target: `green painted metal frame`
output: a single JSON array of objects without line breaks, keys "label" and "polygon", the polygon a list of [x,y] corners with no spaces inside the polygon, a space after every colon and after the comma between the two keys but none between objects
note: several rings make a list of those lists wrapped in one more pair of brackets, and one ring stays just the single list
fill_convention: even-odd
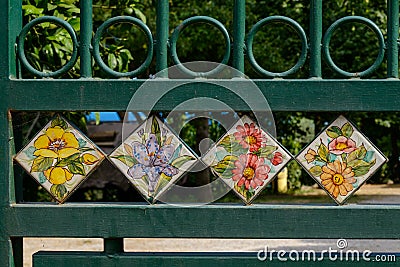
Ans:
[{"label": "green painted metal frame", "polygon": [[[0,111],[0,225],[0,266],[22,266],[22,237],[100,237],[105,239],[105,254],[99,254],[99,260],[92,254],[61,254],[41,253],[35,256],[35,264],[51,264],[67,259],[79,263],[82,257],[91,260],[90,266],[102,266],[119,263],[126,264],[138,262],[160,263],[160,258],[168,259],[169,264],[184,263],[182,255],[168,256],[136,256],[122,254],[124,237],[211,238],[362,238],[400,239],[400,205],[347,205],[342,207],[327,205],[255,205],[251,206],[229,205],[211,205],[200,207],[173,207],[166,205],[147,206],[130,203],[82,204],[18,203],[19,195],[11,157],[15,154],[10,110],[90,110],[94,111],[111,110],[124,110],[133,94],[143,84],[144,80],[105,80],[91,79],[90,38],[80,38],[81,74],[82,78],[77,80],[29,80],[17,79],[18,67],[15,50],[15,43],[22,27],[21,0],[5,0],[0,11],[0,47],[5,48],[0,50],[0,88],[1,92]],[[398,40],[399,2],[394,0],[388,0],[388,32],[387,41],[388,63],[388,79],[380,80],[323,80],[321,75],[322,9],[321,0],[311,0],[311,8],[309,52],[310,56],[310,79],[298,80],[255,80],[257,85],[268,100],[272,111],[400,111],[400,101],[398,73]],[[193,81],[191,85],[179,87],[167,96],[155,108],[159,110],[169,110],[184,100],[198,96],[205,96],[228,99],[228,105],[234,105],[237,110],[249,110],[248,106],[218,85],[211,85],[203,81]],[[169,28],[168,21],[168,0],[159,0],[155,44],[157,72],[167,69]],[[245,0],[235,0],[235,24],[233,36],[233,66],[243,72],[245,51]],[[90,3],[83,0],[81,34],[91,34]],[[239,79],[218,81],[218,83],[242,90],[245,82]],[[181,81],[158,79],[154,81],[154,91],[169,82],[171,86]],[[322,97],[333,93],[342,96],[338,100]],[[233,265],[231,257],[217,263]],[[262,102],[257,106],[258,99],[253,98],[254,104],[263,111]],[[331,221],[328,226],[323,220],[329,217]],[[137,103],[136,109],[141,110],[141,103]],[[358,225],[359,231],[354,231],[354,224]],[[165,70],[162,77],[169,77]],[[249,259],[237,261],[243,264]],[[192,109],[201,111],[201,106]],[[264,225],[270,226],[265,231]],[[308,266],[313,263],[305,262]]]},{"label": "green painted metal frame", "polygon": [[[281,261],[275,256],[272,260],[260,261],[257,258],[257,253],[212,253],[208,254],[200,253],[127,253],[112,255],[105,253],[89,253],[85,255],[81,253],[73,252],[66,253],[54,252],[39,252],[33,256],[34,266],[55,266],[59,267],[68,266],[83,266],[87,261],[89,255],[94,263],[99,267],[105,267],[114,266],[118,267],[145,266],[158,266],[162,267],[177,266],[189,266],[194,267],[213,266],[217,267],[222,266],[250,266],[298,266],[302,263],[298,261]],[[349,266],[349,262],[337,260],[331,262],[327,256],[322,260],[308,261],[306,266],[321,266],[323,261],[324,266],[332,267]],[[397,266],[400,256],[396,255],[396,261],[381,263],[387,266]],[[364,262],[360,261],[363,266],[376,266],[376,262]],[[319,259],[320,255],[316,255],[317,259]],[[285,257],[288,258],[287,254]]]}]

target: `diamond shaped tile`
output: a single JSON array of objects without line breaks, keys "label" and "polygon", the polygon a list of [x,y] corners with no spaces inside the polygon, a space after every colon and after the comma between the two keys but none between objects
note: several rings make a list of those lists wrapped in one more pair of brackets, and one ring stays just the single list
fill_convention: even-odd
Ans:
[{"label": "diamond shaped tile", "polygon": [[385,163],[387,159],[358,129],[343,116],[340,116],[332,123],[304,149],[295,158],[310,175],[334,200],[337,204],[342,204]]},{"label": "diamond shaped tile", "polygon": [[243,116],[208,152],[204,155],[202,159],[204,163],[211,167],[212,172],[222,179],[226,183],[231,187],[234,191],[246,204],[250,204],[261,191],[269,184],[291,159],[292,157],[273,137],[263,130],[247,116]]},{"label": "diamond shaped tile", "polygon": [[15,160],[45,189],[60,203],[64,202],[70,195],[94,169],[98,166],[105,156],[85,135],[75,128],[61,116],[57,116],[52,120],[15,156]]},{"label": "diamond shaped tile", "polygon": [[175,183],[188,170],[197,162],[197,158],[175,134],[159,119],[153,116],[149,118],[139,127],[118,147],[108,156],[110,160],[128,179],[149,203],[153,203]]}]

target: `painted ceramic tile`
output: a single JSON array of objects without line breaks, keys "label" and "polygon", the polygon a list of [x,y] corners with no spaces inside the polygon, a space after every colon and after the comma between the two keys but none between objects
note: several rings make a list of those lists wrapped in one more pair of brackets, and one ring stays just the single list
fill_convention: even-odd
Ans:
[{"label": "painted ceramic tile", "polygon": [[211,169],[214,174],[222,178],[246,204],[250,204],[255,198],[275,177],[290,160],[292,157],[275,139],[262,129],[248,117],[244,116],[210,149],[202,159]]},{"label": "painted ceramic tile", "polygon": [[338,204],[342,204],[365,182],[387,161],[387,158],[352,124],[345,118],[345,117],[340,116],[295,158],[317,182]]},{"label": "painted ceramic tile", "polygon": [[28,173],[60,203],[64,202],[70,195],[95,168],[105,157],[101,150],[94,145],[85,135],[75,128],[63,118],[59,116],[50,121],[14,158]]},{"label": "painted ceramic tile", "polygon": [[175,134],[159,119],[155,117],[150,117],[138,128],[117,148],[108,157],[115,165],[128,179],[149,203],[153,203],[169,188],[188,170],[196,163],[197,158]]}]

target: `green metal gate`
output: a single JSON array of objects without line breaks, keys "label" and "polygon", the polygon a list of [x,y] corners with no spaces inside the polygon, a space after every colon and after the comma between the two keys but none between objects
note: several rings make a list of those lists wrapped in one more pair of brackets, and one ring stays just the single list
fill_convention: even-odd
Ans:
[{"label": "green metal gate", "polygon": [[[400,226],[400,205],[357,205],[335,206],[295,205],[255,205],[249,206],[227,205],[210,205],[199,207],[177,207],[166,205],[143,205],[104,203],[68,203],[60,205],[49,203],[20,203],[21,182],[14,175],[12,158],[15,153],[13,136],[11,111],[105,111],[125,110],[132,96],[145,80],[112,80],[91,78],[91,59],[99,55],[90,50],[92,40],[91,1],[81,1],[81,36],[75,50],[81,61],[81,78],[73,80],[55,79],[19,79],[17,68],[17,38],[22,28],[22,0],[3,0],[0,12],[0,85],[1,91],[0,114],[1,155],[0,170],[3,175],[0,179],[0,266],[22,266],[22,245],[24,237],[95,237],[104,238],[104,253],[47,252],[37,254],[34,259],[35,266],[132,266],[155,265],[168,266],[183,265],[198,266],[223,264],[232,266],[266,264],[258,261],[256,255],[237,254],[131,253],[123,253],[123,238],[258,238],[336,239],[341,237],[363,239],[398,239]],[[308,50],[310,63],[309,79],[260,79],[255,82],[269,102],[272,111],[400,111],[400,101],[398,72],[399,1],[388,0],[388,12],[387,39],[383,39],[381,32],[367,19],[359,17],[346,17],[333,24],[325,38],[322,38],[322,0],[311,0],[310,26],[309,41],[303,38],[303,50],[298,65],[284,73],[273,73],[260,69],[265,76],[284,77],[296,71],[304,63]],[[380,41],[379,55],[374,65],[361,73],[350,73],[338,68],[330,58],[328,45],[333,31],[343,23],[351,21],[366,23],[377,34]],[[249,60],[258,68],[251,52],[252,38],[245,39],[245,0],[236,0],[234,8],[233,51],[233,67],[244,72],[245,46]],[[178,36],[169,37],[168,16],[168,0],[158,0],[157,5],[157,28],[154,52],[158,71],[167,69],[168,41],[173,49]],[[156,109],[169,111],[181,102],[196,96],[212,97],[221,100],[226,92],[222,88],[210,87],[206,82],[198,82],[194,94],[191,86],[181,86],[168,101],[160,102]],[[339,73],[351,79],[325,80],[321,73],[321,60],[323,51],[328,63]],[[382,62],[386,49],[387,55],[387,79],[359,79],[372,73]],[[328,94],[333,91],[344,98],[331,106],[331,99],[318,97],[322,94]],[[222,85],[239,87],[244,83],[239,79],[218,81]],[[237,110],[248,111],[248,106],[228,99],[226,104],[235,106]],[[154,90],[174,81],[161,79],[154,81]],[[327,260],[324,264],[331,266],[343,265],[347,262],[331,262]],[[282,20],[286,23],[292,23],[288,18],[274,17],[268,20]],[[233,230],[227,233],[222,226],[229,223]],[[63,94],[74,96],[66,100],[58,101]],[[318,223],[329,217],[331,221],[329,225]],[[267,264],[297,264],[293,262],[281,263],[276,261]],[[318,265],[318,262],[303,262],[308,266]],[[260,231],[254,232],[248,227],[249,223]],[[353,231],[353,225],[358,225],[360,231]],[[124,76],[110,71],[111,76]],[[176,63],[177,55],[173,53],[172,57]],[[149,60],[142,67],[147,69]],[[229,53],[223,60],[229,61]],[[37,72],[37,76],[49,76]],[[269,225],[268,231],[261,226]],[[18,49],[22,45],[20,37]],[[48,94],[49,87],[53,93]]]}]

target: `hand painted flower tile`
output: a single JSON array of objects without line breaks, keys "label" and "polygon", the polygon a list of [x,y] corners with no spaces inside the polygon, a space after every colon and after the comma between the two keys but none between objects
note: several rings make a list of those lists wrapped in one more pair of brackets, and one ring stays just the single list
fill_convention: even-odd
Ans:
[{"label": "hand painted flower tile", "polygon": [[70,195],[95,168],[105,157],[99,148],[88,139],[85,135],[75,128],[62,117],[58,116],[49,122],[14,158],[28,173],[60,203],[64,202]]},{"label": "hand painted flower tile", "polygon": [[342,204],[385,163],[387,159],[359,130],[344,117],[340,116],[331,124],[309,145],[295,158],[306,170],[311,176],[338,204]]},{"label": "hand painted flower tile", "polygon": [[159,119],[155,117],[150,117],[137,129],[117,148],[108,157],[115,165],[128,179],[149,203],[153,203],[175,183],[188,170],[196,163],[197,158],[175,134]]},{"label": "hand painted flower tile", "polygon": [[211,167],[212,172],[222,179],[226,183],[235,190],[234,191],[246,204],[250,204],[255,198],[275,177],[290,160],[292,157],[275,139],[262,129],[247,116],[243,116],[206,154],[202,159],[207,165]]}]

